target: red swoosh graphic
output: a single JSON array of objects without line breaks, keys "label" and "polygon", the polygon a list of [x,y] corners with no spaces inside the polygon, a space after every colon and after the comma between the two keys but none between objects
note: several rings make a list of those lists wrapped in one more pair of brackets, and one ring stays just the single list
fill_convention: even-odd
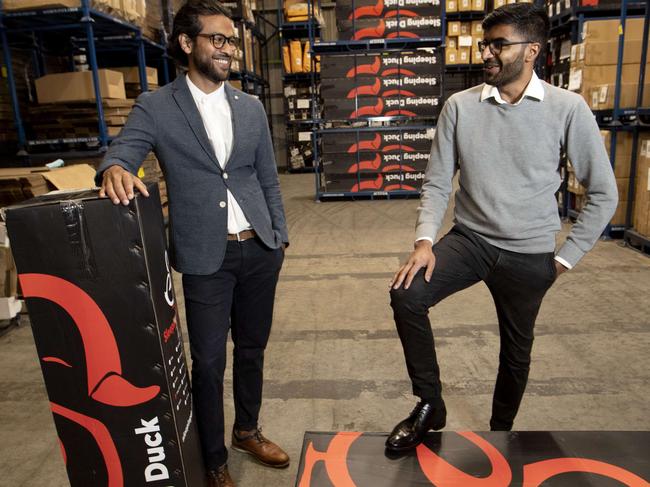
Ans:
[{"label": "red swoosh graphic", "polygon": [[352,113],[349,118],[358,118],[361,116],[378,116],[382,113],[384,106],[383,100],[379,97],[377,104],[374,106],[368,106],[362,107]]},{"label": "red swoosh graphic", "polygon": [[395,89],[397,90],[389,90],[383,93],[383,96],[387,97],[392,96],[398,95],[399,96],[407,96],[412,97],[416,96],[414,93],[409,91],[400,89]]},{"label": "red swoosh graphic", "polygon": [[487,441],[473,432],[459,432],[458,434],[464,437],[480,449],[488,458],[492,467],[492,473],[486,477],[478,478],[468,474],[450,464],[422,444],[417,447],[416,451],[419,464],[426,478],[434,485],[441,487],[452,487],[460,485],[467,487],[504,487],[509,486],[512,478],[510,466],[501,453]]},{"label": "red swoosh graphic", "polygon": [[401,68],[391,68],[382,72],[382,76],[400,75],[405,76],[413,76],[417,75],[413,71]]},{"label": "red swoosh graphic", "polygon": [[537,487],[550,478],[563,473],[576,472],[592,473],[614,479],[630,487],[648,487],[650,484],[638,476],[620,467],[599,461],[581,458],[558,458],[538,462],[523,466],[524,478],[523,487]]},{"label": "red swoosh graphic", "polygon": [[354,35],[352,40],[360,40],[366,38],[379,38],[383,37],[386,28],[385,23],[383,19],[381,19],[376,27],[371,27],[358,30]]},{"label": "red swoosh graphic", "polygon": [[355,98],[356,96],[365,95],[375,96],[378,95],[381,89],[381,83],[379,79],[380,78],[376,78],[374,85],[366,85],[357,87],[353,89],[348,93],[347,98]]},{"label": "red swoosh graphic", "polygon": [[377,4],[373,6],[368,6],[356,8],[353,13],[350,13],[349,20],[357,19],[361,17],[366,16],[376,17],[382,14],[384,9],[384,5],[383,0],[378,0]]},{"label": "red swoosh graphic", "polygon": [[409,166],[396,164],[397,165],[391,165],[387,166],[382,169],[382,172],[400,171],[409,172],[415,172],[415,169]]},{"label": "red swoosh graphic", "polygon": [[386,146],[383,148],[383,152],[389,152],[395,150],[402,150],[408,152],[416,152],[414,151],[416,150],[409,146],[396,144],[394,145],[390,145]]},{"label": "red swoosh graphic", "polygon": [[381,138],[380,134],[376,134],[375,138],[372,140],[360,141],[358,144],[356,143],[351,146],[350,147],[347,152],[350,153],[355,153],[361,150],[367,149],[370,150],[378,150],[381,145]]},{"label": "red swoosh graphic", "polygon": [[414,33],[410,32],[400,31],[401,32],[396,32],[390,33],[385,37],[390,38],[396,38],[400,37],[413,38],[419,38],[420,36]]},{"label": "red swoosh graphic", "polygon": [[311,478],[313,469],[316,462],[323,461],[328,476],[333,485],[350,487],[355,485],[349,473],[346,461],[349,450],[353,442],[363,433],[353,432],[342,432],[337,434],[331,441],[326,452],[317,451],[314,447],[311,441],[308,446],[305,453],[304,468],[302,476],[297,487],[309,487],[311,484]]},{"label": "red swoosh graphic", "polygon": [[354,164],[349,168],[348,173],[354,173],[360,170],[375,170],[379,168],[381,164],[381,158],[378,153],[373,160],[368,160],[362,161],[358,164]]},{"label": "red swoosh graphic", "polygon": [[389,116],[405,115],[407,116],[416,117],[417,115],[413,112],[405,110],[399,109],[397,110],[393,110],[388,112],[384,115]]},{"label": "red swoosh graphic", "polygon": [[400,184],[392,184],[394,185],[389,185],[385,187],[386,192],[387,191],[402,190],[408,190],[414,191],[418,190],[414,187],[408,185]]},{"label": "red swoosh graphic", "polygon": [[63,365],[69,368],[73,367],[67,362],[62,359],[55,357],[43,357],[42,360],[44,362],[59,363],[57,364]]},{"label": "red swoosh graphic", "polygon": [[90,296],[77,286],[63,279],[51,275],[32,273],[34,274],[20,274],[19,278],[25,297],[46,299],[58,304],[70,315],[80,334],[83,343],[87,370],[88,394],[96,400],[113,406],[131,406],[153,399],[160,391],[159,385],[142,388],[133,385],[121,376],[122,370],[119,350],[111,327],[102,311]]},{"label": "red swoosh graphic", "polygon": [[372,189],[377,190],[381,189],[383,181],[383,177],[380,173],[377,178],[373,181],[363,181],[359,183],[354,185],[351,192],[358,192],[362,190]]},{"label": "red swoosh graphic", "polygon": [[[97,420],[66,408],[55,403],[50,403],[52,412],[68,419],[78,424],[87,430],[96,441],[104,460],[107,469],[108,477],[108,487],[122,487],[124,482],[122,469],[120,459],[117,450],[108,430],[104,424]],[[65,457],[66,462],[68,457]]]},{"label": "red swoosh graphic", "polygon": [[419,15],[418,14],[412,11],[403,9],[399,9],[399,10],[390,11],[385,14],[384,17],[386,18],[390,18],[398,16],[411,17],[416,17]]},{"label": "red swoosh graphic", "polygon": [[346,73],[346,78],[353,78],[360,74],[377,74],[381,65],[381,61],[380,61],[379,57],[375,57],[375,61],[371,64],[359,65],[349,70],[347,74]]}]

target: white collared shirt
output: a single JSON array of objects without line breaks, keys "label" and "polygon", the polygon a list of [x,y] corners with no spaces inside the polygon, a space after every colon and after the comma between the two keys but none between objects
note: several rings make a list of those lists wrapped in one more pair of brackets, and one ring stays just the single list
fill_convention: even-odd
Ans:
[{"label": "white collared shirt", "polygon": [[[224,170],[231,152],[233,143],[233,133],[231,111],[225,92],[225,82],[214,92],[206,94],[192,82],[186,74],[187,84],[201,116],[207,134],[221,168]],[[228,234],[234,234],[252,228],[232,193],[227,188],[228,222]]]},{"label": "white collared shirt", "polygon": [[[529,97],[543,102],[544,96],[544,87],[534,71],[533,72],[531,79],[519,100],[516,103],[510,104],[515,106],[520,104],[524,98]],[[482,102],[487,99],[492,98],[499,104],[504,104],[508,103],[501,96],[497,87],[486,83],[483,87],[481,94],[480,101]]]}]

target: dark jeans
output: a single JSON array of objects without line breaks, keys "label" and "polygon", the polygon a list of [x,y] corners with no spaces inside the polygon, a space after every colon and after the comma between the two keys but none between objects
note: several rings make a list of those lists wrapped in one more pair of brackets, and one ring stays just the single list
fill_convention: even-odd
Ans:
[{"label": "dark jeans", "polygon": [[242,242],[229,241],[222,266],[216,273],[209,275],[183,275],[183,286],[192,362],[192,389],[204,459],[208,469],[215,469],[228,461],[224,438],[223,382],[226,362],[226,345],[229,328],[234,343],[233,380],[235,411],[235,428],[242,430],[251,430],[257,426],[262,397],[264,351],[270,334],[276,285],[284,256],[283,249],[268,249],[256,237]]},{"label": "dark jeans", "polygon": [[409,289],[391,290],[391,303],[398,332],[403,348],[414,395],[437,404],[442,401],[440,374],[436,356],[433,335],[428,316],[429,308],[448,296],[483,280],[491,293],[496,306],[499,324],[500,340],[499,368],[494,393],[490,425],[493,430],[511,430],[525,389],[529,372],[535,321],[544,296],[555,280],[556,274],[553,253],[531,254],[516,253],[495,247],[462,225],[457,225],[433,247],[436,263],[430,283],[425,282],[423,268],[415,277]]}]

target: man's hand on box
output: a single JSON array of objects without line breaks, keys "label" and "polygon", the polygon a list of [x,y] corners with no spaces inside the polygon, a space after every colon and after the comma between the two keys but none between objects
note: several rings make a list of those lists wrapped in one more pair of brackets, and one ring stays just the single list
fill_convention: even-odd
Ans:
[{"label": "man's hand on box", "polygon": [[143,181],[118,165],[113,165],[104,171],[102,185],[99,193],[100,197],[109,197],[115,205],[121,203],[127,206],[134,197],[134,188],[139,190],[147,198],[149,194]]}]

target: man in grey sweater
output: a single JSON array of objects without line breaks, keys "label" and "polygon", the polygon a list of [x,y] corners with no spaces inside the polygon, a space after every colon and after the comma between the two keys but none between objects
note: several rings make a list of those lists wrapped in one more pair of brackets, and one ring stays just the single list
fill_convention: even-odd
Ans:
[{"label": "man in grey sweater", "polygon": [[[451,96],[441,111],[424,182],[417,220],[415,249],[391,281],[391,303],[414,393],[421,399],[411,414],[394,428],[385,445],[391,451],[404,451],[419,445],[427,431],[444,428],[446,416],[428,309],[446,297],[482,280],[494,298],[499,321],[500,341],[499,367],[494,394],[490,424],[492,430],[511,430],[528,378],[535,320],[543,298],[559,274],[571,269],[593,246],[616,209],[618,197],[614,175],[592,112],[580,96],[540,81],[533,71],[535,61],[546,44],[549,22],[545,11],[527,3],[503,5],[483,20],[484,40],[480,43],[486,83]],[[587,188],[587,203],[560,250],[555,254],[555,236],[561,228],[555,194],[561,183],[559,168],[561,151],[565,150],[578,178]],[[452,190],[452,178],[458,169],[460,186],[455,197],[455,227],[434,246]]]}]

